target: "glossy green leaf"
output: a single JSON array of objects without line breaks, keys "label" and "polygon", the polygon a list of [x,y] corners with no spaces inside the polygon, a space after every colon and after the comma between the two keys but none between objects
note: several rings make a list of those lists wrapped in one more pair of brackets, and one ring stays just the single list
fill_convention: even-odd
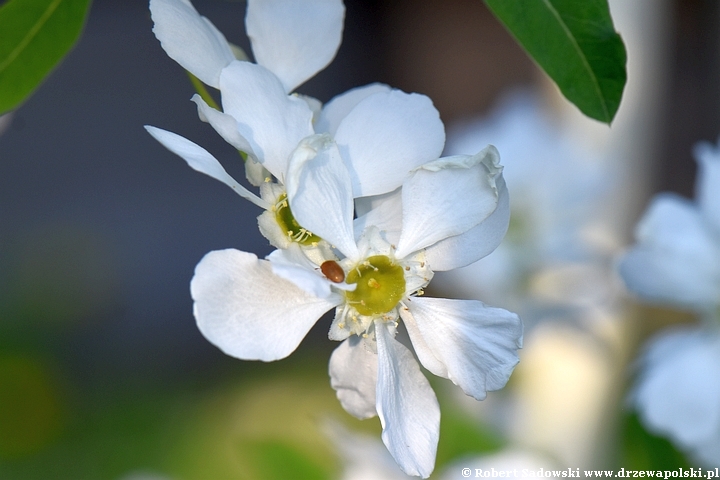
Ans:
[{"label": "glossy green leaf", "polygon": [[90,0],[10,0],[0,7],[0,114],[16,108],[39,86],[42,81],[69,51],[80,36],[89,8]]},{"label": "glossy green leaf", "polygon": [[484,0],[488,6],[535,61],[556,83],[565,97],[579,108],[585,115],[609,124],[616,114],[627,78],[626,69],[626,51],[621,38],[614,29],[607,0]]}]

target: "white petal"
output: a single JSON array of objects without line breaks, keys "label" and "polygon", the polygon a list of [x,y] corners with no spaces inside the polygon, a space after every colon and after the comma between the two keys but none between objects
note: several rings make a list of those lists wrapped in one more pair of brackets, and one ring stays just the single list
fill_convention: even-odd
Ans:
[{"label": "white petal", "polygon": [[312,111],[304,100],[286,94],[277,77],[263,67],[247,62],[234,61],[223,70],[220,77],[220,87],[222,94],[223,111],[237,119],[239,134],[249,142],[256,156],[266,169],[283,182],[289,156],[302,139],[314,133],[312,125]]},{"label": "white petal", "polygon": [[343,157],[351,166],[354,197],[376,195],[394,190],[401,185],[406,175],[413,169],[438,158],[442,151],[445,139],[444,127],[435,108],[427,96],[416,94],[407,94],[397,90],[373,94],[361,101],[344,118],[337,129],[335,137]]},{"label": "white petal", "polygon": [[489,146],[474,156],[456,156],[443,158],[418,168],[404,181],[402,189],[403,203],[403,227],[396,254],[399,259],[419,249],[425,248],[447,238],[464,233],[481,223],[496,210],[500,198],[496,181],[501,175],[502,167],[499,166],[499,156],[495,147]]},{"label": "white petal", "polygon": [[286,232],[282,231],[278,222],[275,212],[266,209],[262,214],[257,217],[259,231],[268,241],[272,246],[278,249],[284,249],[289,247],[293,243],[288,236]]},{"label": "white petal", "polygon": [[150,0],[151,15],[154,22],[153,31],[168,55],[186,69],[205,83],[218,89],[220,73],[222,69],[235,59],[230,46],[223,35],[207,18],[200,16],[188,0]]},{"label": "white petal", "polygon": [[290,92],[327,66],[333,60],[341,41],[345,9],[341,0],[306,0],[302,2],[295,0],[249,0],[246,21],[246,31],[251,40],[252,48],[257,63],[267,68],[280,78],[286,92]]},{"label": "white petal", "polygon": [[303,140],[291,156],[286,179],[287,193],[291,210],[298,223],[334,246],[349,258],[354,259],[359,257],[353,234],[353,212],[354,208],[350,176],[335,144],[327,134],[310,136]]},{"label": "white petal", "polygon": [[376,196],[356,198],[355,203],[355,209],[357,216],[354,222],[355,237],[358,238],[371,226],[377,227],[384,235],[386,240],[391,244],[396,245],[400,237],[402,226],[402,194],[400,188],[392,192]]},{"label": "white petal", "polygon": [[378,208],[386,208],[385,204],[387,203],[392,205],[392,212],[388,211],[388,214],[393,218],[397,220],[397,223],[401,223],[402,215],[402,201],[401,188],[394,190],[394,191],[375,196],[359,197],[355,199],[355,207],[357,216],[363,216]]},{"label": "white petal", "polygon": [[628,288],[642,297],[653,300],[669,302],[690,308],[703,309],[716,307],[720,295],[720,249],[711,235],[697,207],[681,197],[669,193],[657,196],[638,225],[636,231],[637,244],[622,259],[619,265],[619,271]]},{"label": "white petal", "polygon": [[246,177],[251,185],[258,187],[271,180],[271,174],[263,166],[260,162],[254,159],[254,155],[250,155],[245,163],[245,167]]},{"label": "white petal", "polygon": [[325,312],[334,307],[336,303],[309,295],[292,283],[273,274],[269,261],[260,260],[253,254],[229,249],[208,253],[197,266],[191,284],[191,294],[194,301],[194,313],[199,329],[206,338],[227,354],[241,359],[271,361],[284,358],[294,351],[310,329]]},{"label": "white petal", "polygon": [[412,314],[407,306],[408,302],[414,302],[414,297],[404,302],[399,312],[412,343],[413,348],[418,359],[423,366],[429,371],[435,375],[444,378],[448,378],[448,370],[442,359],[435,355],[430,347],[425,341]]},{"label": "white petal", "polygon": [[697,330],[674,330],[652,340],[645,356],[644,367],[633,396],[644,422],[652,431],[670,436],[686,448],[693,448],[701,445],[716,435],[720,424],[720,336],[717,331]]},{"label": "white petal", "polygon": [[445,239],[428,247],[426,251],[426,257],[432,271],[444,271],[451,270],[469,265],[490,254],[499,246],[507,231],[510,220],[510,205],[508,191],[503,178],[499,177],[496,181],[499,196],[496,210],[482,222],[465,233]]},{"label": "white petal", "polygon": [[347,412],[360,419],[370,418],[376,415],[377,356],[359,336],[352,336],[343,342],[331,355],[329,366],[329,372],[332,388],[336,390],[337,396],[343,407]]},{"label": "white petal", "polygon": [[720,235],[720,147],[706,143],[701,143],[695,147],[695,156],[699,166],[696,184],[696,196],[702,213],[708,222],[712,224],[716,234]]},{"label": "white petal", "polygon": [[322,110],[315,128],[316,132],[321,133],[328,133],[334,136],[340,123],[358,103],[373,94],[381,92],[390,92],[392,88],[384,84],[374,83],[361,87],[355,88],[336,96],[327,103]]},{"label": "white petal", "polygon": [[331,324],[328,334],[328,339],[335,341],[343,341],[349,338],[353,333],[347,326],[344,322],[345,322],[345,316],[342,310],[343,307],[339,307],[341,308],[336,309],[336,313],[334,318]]},{"label": "white petal", "polygon": [[[435,358],[445,366],[448,375],[438,374],[436,364],[423,365],[437,375],[445,376],[461,388],[467,394],[479,400],[485,399],[487,391],[502,389],[519,360],[517,350],[522,347],[522,323],[517,315],[502,309],[489,307],[478,301],[417,297],[412,297],[406,302],[409,312],[401,308],[402,319],[406,324],[413,344],[426,345]],[[418,328],[411,327],[414,322]],[[417,332],[423,337],[418,339]]]},{"label": "white petal", "polygon": [[327,298],[331,296],[331,282],[321,274],[307,258],[303,254],[300,246],[296,243],[290,243],[287,249],[279,249],[272,252],[267,257],[271,264],[272,270],[274,274],[293,283],[299,288],[311,295],[320,298]]},{"label": "white petal", "polygon": [[209,106],[200,96],[196,94],[190,99],[197,104],[198,114],[202,121],[208,122],[224,140],[240,151],[244,152],[254,158],[255,155],[249,142],[239,133],[237,122],[231,115],[221,112]]},{"label": "white petal", "polygon": [[[306,102],[309,107],[313,113],[313,117],[312,121],[313,125],[317,124],[323,106],[321,101],[313,97],[297,93],[292,95]],[[318,133],[322,133],[317,131],[317,129],[314,130]]]},{"label": "white petal", "polygon": [[415,475],[426,478],[433,472],[439,435],[440,410],[434,393],[427,380],[421,372],[417,363],[410,351],[394,339],[386,324],[379,321],[375,321],[378,355],[377,410],[383,428],[382,437],[384,443],[402,470],[409,475]]},{"label": "white petal", "polygon": [[198,105],[198,113],[202,121],[208,122],[224,139],[238,150],[247,154],[247,158],[245,162],[245,167],[246,177],[252,185],[258,187],[264,184],[266,179],[270,178],[270,174],[257,159],[249,142],[239,133],[237,121],[230,115],[219,111],[209,106],[200,96],[196,94],[190,99]]},{"label": "white petal", "polygon": [[239,195],[264,209],[269,208],[269,204],[255,195],[237,182],[229,175],[215,157],[198,145],[174,133],[150,126],[145,126],[146,130],[157,140],[169,150],[183,158],[192,169],[205,174],[222,182],[230,187]]}]

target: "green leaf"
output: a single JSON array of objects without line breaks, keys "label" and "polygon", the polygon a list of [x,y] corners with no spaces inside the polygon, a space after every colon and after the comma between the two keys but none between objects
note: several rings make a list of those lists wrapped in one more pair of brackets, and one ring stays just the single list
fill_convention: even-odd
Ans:
[{"label": "green leaf", "polygon": [[615,31],[606,0],[484,0],[487,5],[535,61],[556,83],[565,97],[574,104],[587,116],[609,124],[614,117],[619,106],[627,76],[625,65],[627,58],[625,48],[621,38]]},{"label": "green leaf", "polygon": [[16,108],[36,89],[43,80],[68,52],[78,39],[85,21],[91,0],[10,0],[0,7],[0,114]]},{"label": "green leaf", "polygon": [[687,460],[667,439],[654,435],[647,431],[641,423],[637,413],[632,412],[623,416],[621,423],[621,447],[621,465],[631,470],[673,470],[679,468],[690,468],[691,464]]}]

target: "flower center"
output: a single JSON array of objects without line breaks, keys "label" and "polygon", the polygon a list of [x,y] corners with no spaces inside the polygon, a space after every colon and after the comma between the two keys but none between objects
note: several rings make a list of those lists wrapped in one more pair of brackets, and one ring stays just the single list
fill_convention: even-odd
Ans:
[{"label": "flower center", "polygon": [[403,297],[406,286],[403,267],[393,263],[389,257],[384,255],[377,255],[370,257],[349,272],[346,278],[346,284],[357,284],[355,291],[345,291],[347,302],[354,307],[359,314],[369,316],[382,314],[391,311]]},{"label": "flower center", "polygon": [[305,246],[311,246],[320,242],[321,238],[301,226],[294,217],[288,204],[287,195],[283,193],[278,199],[275,209],[275,213],[276,219],[280,227],[287,235],[291,240]]}]

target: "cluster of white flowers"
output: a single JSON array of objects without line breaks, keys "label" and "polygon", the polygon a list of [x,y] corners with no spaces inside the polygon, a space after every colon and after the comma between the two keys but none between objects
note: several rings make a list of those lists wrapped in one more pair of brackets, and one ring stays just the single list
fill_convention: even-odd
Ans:
[{"label": "cluster of white flowers", "polygon": [[619,266],[621,274],[629,289],[643,298],[697,311],[702,322],[695,327],[674,328],[662,333],[650,341],[640,364],[639,379],[632,397],[646,426],[653,431],[668,436],[681,448],[708,465],[715,466],[720,462],[720,148],[705,143],[697,146],[695,153],[699,166],[695,202],[672,194],[661,194],[655,198],[637,227],[635,234],[638,243],[624,256]]},{"label": "cluster of white flowers", "polygon": [[257,64],[237,59],[223,35],[186,0],[150,0],[155,33],[168,55],[205,83],[220,90],[223,111],[212,108],[199,96],[193,97],[202,120],[207,122],[229,143],[246,155],[247,180],[260,191],[258,196],[232,178],[209,152],[185,138],[154,127],[146,127],[150,134],[195,169],[221,181],[264,210],[258,218],[260,231],[276,249],[265,259],[234,249],[209,252],[198,265],[191,283],[195,318],[203,335],[227,354],[245,360],[274,361],[290,355],[324,312],[336,309],[328,337],[343,342],[330,357],[330,380],[344,409],[359,418],[380,417],[383,441],[400,467],[408,474],[428,477],[433,470],[439,432],[440,413],[436,397],[410,350],[395,338],[402,320],[419,362],[433,374],[450,379],[477,400],[504,386],[517,362],[523,327],[517,315],[479,302],[421,297],[435,271],[450,270],[473,263],[496,248],[509,227],[509,201],[497,150],[490,145],[476,154],[439,158],[446,140],[443,125],[431,101],[423,95],[408,94],[379,83],[357,88],[335,97],[324,106],[314,99],[290,92],[330,63],[340,44],[344,13],[341,0],[248,0],[246,27]]}]

